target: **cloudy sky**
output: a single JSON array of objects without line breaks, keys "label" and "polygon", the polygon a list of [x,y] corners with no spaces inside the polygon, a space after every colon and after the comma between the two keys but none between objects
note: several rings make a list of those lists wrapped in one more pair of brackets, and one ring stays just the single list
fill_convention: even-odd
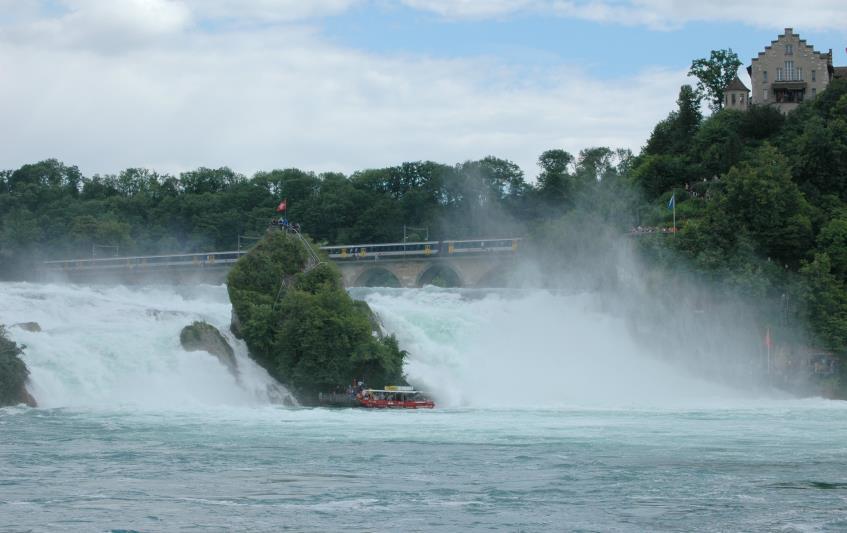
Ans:
[{"label": "cloudy sky", "polygon": [[595,145],[640,149],[653,125],[671,110],[692,58],[707,56],[711,49],[732,47],[746,63],[788,25],[819,50],[835,49],[835,65],[847,65],[847,9],[843,0],[807,0],[801,4],[780,0],[415,0],[0,0],[0,170],[51,157],[79,166],[85,174],[110,173],[138,165],[172,173],[200,166],[228,166],[243,173],[287,167],[347,172],[425,158],[451,164],[492,154],[518,162],[530,178],[536,174],[535,159],[545,149],[559,147],[574,152]]}]

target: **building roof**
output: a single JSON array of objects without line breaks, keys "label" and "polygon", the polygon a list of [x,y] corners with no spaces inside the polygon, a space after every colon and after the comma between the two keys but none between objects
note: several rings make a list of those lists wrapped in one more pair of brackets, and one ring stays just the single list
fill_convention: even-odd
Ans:
[{"label": "building roof", "polygon": [[757,57],[751,58],[753,62],[757,61],[768,51],[782,38],[788,35],[792,35],[798,38],[800,44],[808,47],[811,51],[811,53],[816,54],[822,59],[827,60],[831,65],[832,57],[832,51],[826,52],[815,51],[814,46],[808,44],[805,39],[800,38],[799,34],[794,33],[792,28],[785,28],[784,33],[778,35],[777,39],[771,41],[771,44],[765,47],[764,51],[758,53]]},{"label": "building roof", "polygon": [[728,85],[725,90],[728,91],[742,91],[749,92],[749,90],[746,86],[740,79],[737,75]]},{"label": "building roof", "polygon": [[842,79],[847,79],[847,66],[841,66],[839,67],[834,67],[833,72],[833,78]]}]

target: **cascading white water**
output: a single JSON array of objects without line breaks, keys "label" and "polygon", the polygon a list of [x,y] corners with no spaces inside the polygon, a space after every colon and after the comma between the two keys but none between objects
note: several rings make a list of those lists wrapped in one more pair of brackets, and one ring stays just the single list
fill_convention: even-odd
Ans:
[{"label": "cascading white water", "polygon": [[105,407],[126,406],[157,409],[190,409],[195,407],[229,405],[236,406],[262,405],[284,399],[288,392],[248,357],[243,342],[227,338],[235,350],[238,369],[237,378],[216,358],[204,352],[187,352],[180,346],[179,335],[182,328],[196,320],[206,320],[227,335],[231,308],[224,286],[163,287],[93,287],[5,283],[0,286],[0,323],[8,325],[32,320],[41,326],[42,332],[30,332],[11,326],[7,332],[16,341],[26,345],[24,359],[30,371],[30,391],[42,407]]},{"label": "cascading white water", "polygon": [[[397,335],[402,347],[410,352],[405,371],[413,384],[432,393],[440,406],[675,406],[737,398],[740,392],[698,379],[657,359],[636,341],[626,322],[600,308],[596,295],[558,295],[543,291],[481,291],[428,289],[355,289],[352,296],[368,301],[388,331]],[[14,340],[27,346],[24,358],[31,372],[30,390],[43,407],[137,406],[144,408],[188,409],[207,406],[252,406],[280,402],[288,393],[247,356],[245,344],[230,337],[240,369],[237,379],[216,358],[203,352],[185,352],[179,344],[180,329],[196,320],[205,320],[227,334],[231,309],[224,286],[136,287],[91,287],[5,283],[0,286],[0,323],[38,322],[44,330],[35,334],[13,326],[8,331]]]},{"label": "cascading white water", "polygon": [[698,379],[655,358],[637,343],[625,321],[599,309],[596,294],[558,295],[543,291],[502,291],[444,290],[430,287],[422,290],[388,289],[355,289],[353,295],[367,301],[380,317],[386,329],[397,336],[402,347],[410,352],[405,371],[410,381],[417,387],[431,392],[441,405],[466,406],[674,406],[706,402],[713,404],[740,397],[740,392]]}]

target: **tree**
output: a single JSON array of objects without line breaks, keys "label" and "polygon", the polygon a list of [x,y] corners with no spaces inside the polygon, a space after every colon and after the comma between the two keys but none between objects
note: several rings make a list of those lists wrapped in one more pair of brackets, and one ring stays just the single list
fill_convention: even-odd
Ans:
[{"label": "tree", "polygon": [[839,217],[830,220],[821,230],[817,237],[818,249],[827,254],[830,260],[831,267],[831,271],[843,281],[847,276],[847,218]]},{"label": "tree", "polygon": [[744,146],[739,133],[744,116],[744,112],[728,109],[714,115],[704,122],[691,141],[689,149],[691,159],[699,159],[699,165],[703,173],[703,177],[711,178],[726,173],[731,167],[739,162]]},{"label": "tree", "polygon": [[526,192],[527,186],[524,180],[523,171],[513,162],[492,156],[487,156],[481,160],[467,162],[460,166],[460,171],[471,179],[481,181],[481,189],[486,198],[491,198],[496,201],[501,201],[507,198],[518,198]]},{"label": "tree", "polygon": [[572,200],[573,188],[572,179],[569,170],[574,161],[573,156],[567,151],[560,149],[552,149],[544,152],[539,156],[538,162],[541,172],[538,177],[538,189],[541,196],[544,200],[554,203],[558,203],[567,200]]},{"label": "tree", "polygon": [[755,153],[752,159],[732,168],[726,175],[723,181],[725,189],[724,210],[730,216],[736,219],[738,224],[746,228],[757,243],[761,252],[786,264],[797,265],[812,243],[811,236],[810,207],[803,194],[792,180],[787,160],[773,147],[766,144]]},{"label": "tree", "polygon": [[839,280],[832,274],[830,257],[825,253],[815,254],[814,260],[810,263],[804,264],[800,270],[802,278],[802,285],[801,296],[805,305],[806,322],[810,325],[817,337],[827,348],[842,351],[847,349],[847,292],[843,282]]},{"label": "tree", "polygon": [[184,192],[198,194],[209,192],[215,193],[225,191],[230,187],[244,180],[244,177],[236,173],[227,167],[223,167],[216,169],[201,167],[198,169],[181,173],[180,179]]},{"label": "tree", "polygon": [[723,50],[712,50],[709,59],[701,58],[693,61],[688,74],[695,77],[699,80],[697,86],[699,93],[709,99],[711,109],[716,112],[723,108],[725,89],[736,76],[741,63],[739,56],[730,49]]},{"label": "tree", "polygon": [[633,170],[631,174],[632,180],[639,185],[649,198],[655,198],[674,187],[682,187],[687,182],[694,177],[691,172],[692,167],[683,156],[658,154],[640,157],[639,163]]},{"label": "tree", "polygon": [[700,110],[701,96],[689,85],[683,85],[680,89],[677,101],[677,109],[669,114],[667,118],[656,125],[644,149],[645,154],[654,155],[683,154],[688,151],[690,142],[697,132],[703,119]]}]

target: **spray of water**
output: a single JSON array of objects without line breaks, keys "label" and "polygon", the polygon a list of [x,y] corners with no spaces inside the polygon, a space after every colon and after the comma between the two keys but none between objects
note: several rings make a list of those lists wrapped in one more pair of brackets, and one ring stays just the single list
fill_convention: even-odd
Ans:
[{"label": "spray of water", "polygon": [[[756,388],[734,388],[696,377],[705,374],[675,363],[661,351],[693,353],[675,341],[678,335],[639,331],[624,307],[622,313],[600,292],[567,293],[537,290],[445,290],[432,287],[423,289],[355,289],[352,296],[366,300],[380,317],[385,329],[396,335],[409,356],[405,371],[413,384],[432,393],[440,406],[511,407],[563,406],[604,407],[681,406],[737,400]],[[227,332],[231,309],[224,286],[135,287],[91,287],[10,283],[1,285],[0,322],[8,324],[36,320],[44,330],[36,333],[13,327],[9,331],[16,341],[27,345],[24,358],[31,372],[30,390],[42,407],[104,407],[127,406],[154,409],[189,409],[222,406],[265,406],[282,400],[289,394],[248,357],[244,344],[232,338],[240,371],[234,376],[216,358],[203,352],[185,352],[178,343],[181,327],[202,319]],[[713,351],[732,355],[726,346],[715,346]],[[718,360],[718,355],[704,354],[701,360]]]},{"label": "spray of water", "polygon": [[37,321],[42,332],[29,332],[13,327],[8,330],[15,341],[26,345],[24,359],[30,371],[30,391],[42,407],[135,407],[157,409],[188,409],[213,406],[254,406],[284,400],[288,393],[248,357],[244,343],[228,338],[235,350],[239,373],[234,375],[214,357],[204,352],[185,352],[180,345],[179,334],[183,327],[196,320],[205,320],[227,334],[231,310],[224,286],[183,286],[179,289],[168,288],[86,287],[69,285],[9,283],[0,286],[3,302],[0,308],[0,323],[11,324],[24,321]]},{"label": "spray of water", "polygon": [[694,403],[731,401],[744,395],[739,390],[703,380],[659,358],[640,342],[625,319],[605,310],[595,294],[558,294],[546,291],[500,291],[444,290],[431,287],[421,290],[387,289],[357,289],[353,294],[367,301],[379,314],[387,330],[396,334],[402,346],[409,351],[407,375],[416,386],[430,390],[442,405],[465,406],[678,406]]}]

